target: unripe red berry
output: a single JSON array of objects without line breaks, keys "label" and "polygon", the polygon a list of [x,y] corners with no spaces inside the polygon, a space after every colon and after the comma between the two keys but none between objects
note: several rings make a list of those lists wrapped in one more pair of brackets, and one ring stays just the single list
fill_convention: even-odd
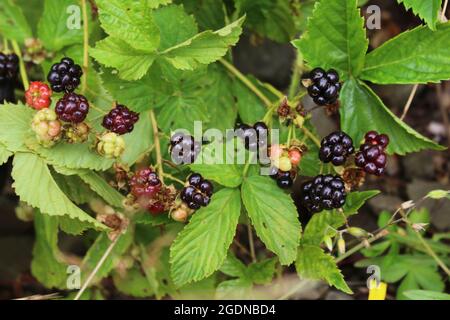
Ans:
[{"label": "unripe red berry", "polygon": [[48,86],[48,85],[41,82],[31,82],[29,89],[25,93],[26,103],[31,107],[37,110],[39,110],[50,107],[51,102],[52,90]]}]

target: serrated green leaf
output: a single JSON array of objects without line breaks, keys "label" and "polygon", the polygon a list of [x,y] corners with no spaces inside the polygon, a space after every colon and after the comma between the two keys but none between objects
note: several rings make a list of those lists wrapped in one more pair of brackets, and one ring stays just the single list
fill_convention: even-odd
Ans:
[{"label": "serrated green leaf", "polygon": [[[83,22],[81,19],[81,11],[80,2],[76,0],[44,0],[44,10],[38,25],[38,37],[42,42],[46,49],[52,51],[58,51],[67,46],[83,42]],[[88,25],[90,25],[90,21],[88,21]],[[87,15],[90,16],[90,11]]]},{"label": "serrated green leaf", "polygon": [[1,143],[0,144],[0,165],[1,165],[8,161],[8,160],[13,154],[12,152],[8,151],[5,145]]},{"label": "serrated green leaf", "polygon": [[301,52],[304,58],[309,64],[312,67],[333,68],[339,71],[342,78],[346,79],[350,76],[358,76],[363,68],[365,55],[368,47],[368,41],[366,37],[364,26],[364,21],[357,6],[357,0],[322,0],[317,2],[312,16],[308,23],[308,30],[300,39],[292,42]]},{"label": "serrated green leaf", "polygon": [[366,63],[360,78],[379,84],[407,84],[426,83],[430,82],[437,83],[441,81],[450,79],[450,23],[438,25],[436,32],[431,30],[425,26],[418,27],[410,31],[405,32],[394,38],[388,41],[367,55]]},{"label": "serrated green leaf", "polygon": [[4,0],[0,2],[0,32],[3,37],[23,43],[25,39],[33,37],[32,32],[30,27],[20,7],[11,0]]},{"label": "serrated green leaf", "polygon": [[154,292],[147,281],[145,275],[139,267],[135,266],[127,270],[125,274],[122,274],[116,271],[113,275],[113,280],[114,284],[119,291],[127,295],[139,298],[149,297],[153,295]]},{"label": "serrated green leaf", "polygon": [[220,271],[225,274],[229,276],[234,277],[245,278],[246,276],[246,266],[231,252],[229,252],[224,262],[220,268]]},{"label": "serrated green leaf", "polygon": [[344,292],[349,294],[353,293],[346,283],[332,256],[324,253],[324,252],[319,246],[303,245],[298,249],[298,256],[296,262],[296,269],[299,277],[309,279],[318,279],[327,281],[331,285]]},{"label": "serrated green leaf", "polygon": [[236,164],[237,157],[232,154],[235,150],[235,140],[231,139],[225,143],[214,141],[203,148],[201,155],[199,155],[194,164],[190,165],[191,170],[199,173],[206,178],[213,180],[224,186],[233,188],[239,186],[242,182],[243,165]]},{"label": "serrated green leaf", "polygon": [[[319,246],[322,243],[323,237],[331,231],[330,227],[336,229],[342,226],[345,222],[343,215],[335,210],[325,211],[314,214],[306,226],[303,234],[302,243],[306,244]],[[364,204],[367,200],[379,194],[379,190],[371,190],[373,191],[353,192],[347,195],[346,202],[342,209],[346,217],[356,213]]]},{"label": "serrated green leaf", "polygon": [[399,119],[386,107],[378,96],[365,84],[353,79],[351,79],[344,84],[341,94],[341,106],[340,110],[341,118],[341,124],[343,131],[350,135],[356,144],[363,139],[365,132],[372,130],[387,134],[391,137],[396,137],[390,140],[387,150],[389,154],[396,154],[403,155],[410,152],[415,152],[425,149],[444,150],[445,148],[435,143],[429,139],[421,135]]},{"label": "serrated green leaf", "polygon": [[147,53],[151,53],[155,52],[159,45],[160,39],[160,35],[159,30],[154,21],[150,10],[139,4],[139,2],[132,0],[97,0],[96,3],[99,9],[99,18],[103,29],[111,36],[125,42],[132,48]]},{"label": "serrated green leaf", "polygon": [[150,8],[155,9],[161,6],[167,5],[173,2],[171,1],[173,0],[144,0],[146,4],[146,6]]},{"label": "serrated green leaf", "polygon": [[131,81],[141,79],[146,73],[155,60],[156,56],[155,54],[145,52],[134,48],[121,39],[110,36],[102,40],[97,42],[95,48],[90,48],[90,55],[98,61],[108,67],[111,67],[119,70],[119,75],[122,79]]},{"label": "serrated green leaf", "polygon": [[58,248],[58,218],[45,215],[39,212],[39,210],[35,210],[34,219],[36,237],[36,241],[33,250],[33,259],[31,263],[31,271],[34,277],[47,288],[53,288],[66,289],[66,285],[67,275],[66,270],[67,266],[61,261],[60,252]]},{"label": "serrated green leaf", "polygon": [[420,0],[397,0],[398,2],[403,4],[407,10],[412,9],[415,15],[417,15],[426,22],[430,29],[436,30],[436,24],[438,19],[438,15],[442,4],[442,0],[430,0],[426,1]]},{"label": "serrated green leaf", "polygon": [[238,278],[240,279],[236,279],[224,281],[218,284],[216,291],[216,299],[223,300],[243,300],[250,299],[252,295],[252,284],[250,280],[246,279]]},{"label": "serrated green leaf", "polygon": [[26,141],[28,147],[46,160],[50,164],[71,169],[89,169],[99,171],[104,171],[111,168],[115,160],[106,158],[101,156],[93,150],[91,150],[89,143],[75,144],[59,143],[51,148],[46,148],[41,145],[34,139],[31,139]]},{"label": "serrated green leaf", "polygon": [[196,35],[198,31],[198,28],[194,17],[187,14],[184,10],[182,5],[168,5],[152,12],[153,18],[160,31],[161,39],[158,49],[159,51],[163,51],[171,47],[183,42]]},{"label": "serrated green leaf", "polygon": [[79,177],[74,175],[66,176],[57,172],[52,171],[52,175],[61,190],[75,203],[79,205],[89,202],[93,197],[92,193],[90,189]]},{"label": "serrated green leaf", "polygon": [[201,1],[195,0],[176,0],[175,3],[182,3],[185,9],[189,14],[193,14],[201,30],[208,30],[210,29],[214,30],[219,29],[226,24],[225,19],[225,12],[222,1],[210,0],[205,0]]},{"label": "serrated green leaf", "polygon": [[[125,233],[120,235],[120,237],[111,252],[97,271],[94,280],[99,281],[108,275],[119,263],[123,255],[128,249],[132,243],[134,233],[132,229],[127,229]],[[88,250],[84,258],[81,266],[83,279],[87,278],[92,270],[96,267],[103,255],[111,244],[111,241],[108,237],[107,233],[101,233]]]},{"label": "serrated green leaf", "polygon": [[246,123],[252,124],[262,119],[267,111],[265,106],[261,100],[252,92],[238,79],[233,78],[233,94],[237,101],[237,107],[239,115],[243,122]]},{"label": "serrated green leaf", "polygon": [[117,208],[122,208],[123,206],[122,201],[124,200],[124,196],[115,189],[105,181],[105,179],[100,176],[96,173],[92,171],[86,170],[80,171],[79,177],[95,192],[109,204]]},{"label": "serrated green leaf", "polygon": [[31,130],[31,123],[34,113],[32,109],[27,107],[21,103],[16,105],[12,104],[5,104],[0,107],[0,127],[4,128],[8,128],[8,130],[0,130],[0,141],[10,152],[27,151],[24,141],[33,134]]},{"label": "serrated green leaf", "polygon": [[66,216],[80,221],[86,226],[100,230],[106,230],[106,227],[88,214],[80,209],[71,202],[58,186],[54,180],[44,160],[36,155],[29,153],[17,153],[14,158],[13,165],[12,176],[14,180],[13,186],[17,195],[19,196],[21,200],[36,208],[39,208],[42,213],[53,216]]},{"label": "serrated green leaf", "polygon": [[245,26],[255,32],[262,37],[266,37],[279,42],[287,42],[295,36],[296,30],[294,20],[294,16],[292,13],[290,1],[282,0],[262,0],[258,1],[250,0],[235,0],[235,7],[240,16],[246,13],[247,17]]},{"label": "serrated green leaf", "polygon": [[135,124],[132,132],[123,136],[126,146],[125,152],[121,157],[121,162],[130,166],[132,165],[141,158],[147,153],[148,153],[153,145],[153,133],[150,118],[149,112],[144,112],[140,114],[139,121]]},{"label": "serrated green leaf", "polygon": [[208,207],[202,208],[195,213],[186,227],[179,233],[170,250],[171,273],[175,284],[179,286],[194,281],[198,281],[209,276],[221,266],[227,254],[227,251],[233,239],[241,210],[241,203],[238,189],[223,189],[212,196],[212,200]]},{"label": "serrated green leaf", "polygon": [[275,272],[275,268],[277,260],[276,258],[271,258],[269,259],[265,259],[261,261],[256,262],[249,265],[247,270],[247,274],[254,284],[262,285],[265,284],[269,284],[272,280]]},{"label": "serrated green leaf", "polygon": [[160,215],[154,216],[147,212],[139,212],[141,213],[137,213],[134,220],[136,224],[142,224],[146,225],[157,226],[170,223],[174,221],[167,216],[169,215]]},{"label": "serrated green leaf", "polygon": [[426,290],[409,290],[403,292],[404,296],[412,300],[450,300],[450,294],[432,291]]},{"label": "serrated green leaf", "polygon": [[175,68],[183,70],[192,70],[203,64],[208,64],[216,61],[226,54],[230,46],[232,46],[236,44],[242,31],[242,24],[244,21],[245,17],[241,17],[241,18],[219,30],[215,31],[205,31],[196,35],[193,37],[166,50],[161,52],[161,56],[172,64]]},{"label": "serrated green leaf", "polygon": [[263,241],[267,248],[278,256],[281,264],[288,265],[295,260],[297,249],[301,234],[301,226],[298,217],[296,208],[290,196],[282,191],[269,177],[257,176],[253,176],[245,179],[242,185],[242,199],[248,214],[259,238]]}]

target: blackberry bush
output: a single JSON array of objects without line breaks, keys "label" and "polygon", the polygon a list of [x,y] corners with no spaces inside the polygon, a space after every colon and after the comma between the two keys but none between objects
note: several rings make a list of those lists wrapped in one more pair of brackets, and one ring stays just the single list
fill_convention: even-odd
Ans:
[{"label": "blackberry bush", "polygon": [[[18,203],[17,218],[32,222],[35,230],[31,269],[34,285],[21,287],[30,275],[18,272],[13,279],[2,274],[1,297],[14,300],[23,291],[33,295],[54,292],[66,298],[152,298],[160,300],[195,298],[221,299],[290,298],[296,290],[292,276],[322,280],[347,294],[358,293],[358,300],[367,292],[366,279],[352,269],[352,262],[358,260],[357,266],[395,265],[405,272],[402,279],[383,268],[383,281],[389,280],[390,299],[396,290],[402,300],[425,289],[445,290],[448,275],[446,242],[432,233],[439,228],[420,210],[422,195],[386,213],[374,212],[380,188],[405,200],[410,188],[398,192],[417,177],[410,176],[402,156],[425,150],[444,151],[448,139],[444,133],[447,86],[439,82],[450,80],[450,25],[445,21],[444,1],[401,1],[424,21],[422,26],[408,16],[390,20],[392,3],[383,18],[383,25],[398,31],[410,26],[408,31],[379,42],[391,32],[364,29],[375,18],[359,0],[272,1],[264,0],[167,1],[77,0],[16,1],[2,0],[0,4],[0,145],[0,182],[8,204]],[[405,107],[401,118],[397,116],[403,101],[381,99],[371,88],[387,97],[386,85],[410,85],[418,89],[411,108]],[[362,221],[370,207],[371,215],[380,216],[380,226],[365,231],[355,226],[355,215]],[[68,289],[67,272],[74,263],[81,266],[80,289]],[[436,160],[417,165],[432,166],[441,183],[446,181],[445,153]],[[386,156],[393,154],[400,167],[383,180],[373,176],[386,172]],[[422,196],[428,201],[448,198],[448,191],[436,190]],[[339,269],[343,264],[354,279],[349,287]],[[408,123],[419,124],[425,137],[402,120],[405,115]],[[241,34],[247,35],[233,56],[230,49],[241,41]],[[248,62],[256,56],[262,59],[253,69]],[[350,256],[359,251],[369,259],[354,259]],[[271,291],[274,280],[288,284]],[[381,287],[375,291],[369,288],[369,296],[382,293]],[[2,221],[1,230],[8,231],[8,221]],[[66,241],[77,241],[76,252]],[[5,260],[0,251],[0,271]],[[273,55],[273,41],[279,49]],[[431,117],[434,126],[425,126]],[[425,242],[432,251],[420,247]],[[395,224],[385,228],[386,220]],[[9,197],[12,189],[18,197]]]}]

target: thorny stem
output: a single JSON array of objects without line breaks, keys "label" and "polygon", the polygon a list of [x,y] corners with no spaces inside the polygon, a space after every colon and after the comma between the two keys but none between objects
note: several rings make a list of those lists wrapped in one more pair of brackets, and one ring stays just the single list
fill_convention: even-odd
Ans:
[{"label": "thorny stem", "polygon": [[86,0],[81,0],[83,16],[83,66],[83,70],[84,76],[82,82],[82,89],[83,95],[86,91],[87,85],[87,80],[89,64],[89,56],[88,52],[89,44],[88,20],[87,7]]},{"label": "thorny stem", "polygon": [[272,105],[271,101],[256,87],[251,81],[236,68],[231,64],[225,60],[223,59],[218,60],[234,75],[240,80],[257,96],[258,96],[269,109]]},{"label": "thorny stem", "polygon": [[79,299],[86,289],[98,271],[114,248],[117,243],[119,238],[120,238],[120,233],[111,243],[97,264],[86,280],[82,287],[78,292],[74,299],[75,300],[79,300]]},{"label": "thorny stem", "polygon": [[29,86],[29,82],[25,67],[20,48],[17,42],[18,41],[13,40],[12,43],[13,48],[15,53],[19,58],[19,62],[20,70],[21,77],[24,88],[24,90],[28,90]]},{"label": "thorny stem", "polygon": [[157,125],[157,123],[154,112],[152,109],[150,112],[150,116],[152,125],[154,141],[156,152],[156,157],[158,174],[160,178],[162,183],[164,184],[164,172],[163,168],[161,150],[160,146],[159,131]]}]

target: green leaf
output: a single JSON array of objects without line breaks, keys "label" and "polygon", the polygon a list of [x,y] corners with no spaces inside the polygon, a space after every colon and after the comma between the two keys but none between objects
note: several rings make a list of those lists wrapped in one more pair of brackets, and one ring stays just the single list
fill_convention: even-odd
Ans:
[{"label": "green leaf", "polygon": [[3,37],[23,43],[25,39],[32,38],[32,32],[30,27],[20,7],[11,0],[2,0],[0,3],[0,32]]},{"label": "green leaf", "polygon": [[222,1],[210,0],[205,0],[201,1],[195,0],[176,0],[177,3],[182,3],[186,11],[190,14],[194,15],[197,22],[201,30],[218,29],[225,25],[225,12]]},{"label": "green leaf", "polygon": [[22,151],[26,151],[27,149],[24,144],[24,141],[33,134],[31,130],[31,122],[34,113],[32,109],[25,106],[21,103],[16,105],[12,104],[5,104],[0,107],[0,128],[8,128],[8,130],[0,130],[0,141],[6,148],[8,150],[12,152]]},{"label": "green leaf", "polygon": [[145,155],[150,150],[153,145],[153,133],[150,118],[149,112],[144,112],[140,114],[139,121],[135,124],[132,132],[123,136],[125,142],[126,148],[124,153],[121,157],[121,161],[129,166],[133,165],[137,161]]},{"label": "green leaf", "polygon": [[267,111],[265,106],[261,100],[242,83],[239,79],[233,78],[233,93],[237,101],[237,107],[239,115],[243,122],[246,123],[252,124],[262,119]]},{"label": "green leaf", "polygon": [[275,268],[277,260],[276,258],[271,258],[269,259],[265,259],[261,261],[253,263],[248,266],[247,273],[248,277],[252,280],[253,283],[261,285],[265,284],[269,284],[272,280],[275,272]]},{"label": "green leaf", "polygon": [[154,216],[150,214],[147,212],[141,212],[136,214],[135,219],[134,219],[137,224],[141,224],[148,225],[157,226],[170,223],[170,222],[174,221],[167,216],[169,215],[162,215]]},{"label": "green leaf", "polygon": [[226,257],[228,249],[233,239],[241,210],[239,190],[235,189],[223,189],[213,195],[210,205],[197,211],[188,224],[178,235],[171,248],[170,252],[171,272],[174,282],[178,286],[194,281],[198,281],[209,276],[220,267]]},{"label": "green leaf", "polygon": [[138,266],[134,266],[127,270],[125,274],[122,274],[118,272],[114,272],[113,276],[113,280],[114,284],[118,290],[122,293],[133,297],[142,298],[153,296],[154,292],[148,282],[145,275],[142,271]]},{"label": "green leaf", "polygon": [[301,234],[301,226],[298,217],[296,208],[290,196],[282,191],[270,178],[261,176],[253,176],[245,179],[242,185],[242,199],[246,209],[258,236],[264,243],[268,249],[277,255],[282,265],[288,265],[295,260],[297,249]]},{"label": "green leaf", "polygon": [[[87,227],[95,228],[99,230],[107,230],[105,226],[73,204],[61,190],[53,178],[48,167],[42,158],[30,153],[17,153],[14,158],[13,165],[12,176],[14,180],[13,186],[17,195],[19,196],[21,200],[27,203],[31,206],[40,209],[43,214],[47,214],[53,216],[66,216],[81,222]],[[45,190],[45,192],[40,192],[40,190]]]},{"label": "green leaf", "polygon": [[[110,272],[119,264],[121,259],[132,243],[134,234],[133,230],[128,229],[124,234],[121,234],[111,252],[97,271],[94,280],[99,281],[110,274]],[[84,280],[96,266],[108,248],[111,244],[111,241],[108,237],[107,233],[101,233],[96,239],[87,252],[83,259],[81,267],[83,271],[82,273],[83,277]]]},{"label": "green leaf", "polygon": [[247,270],[246,266],[231,252],[229,252],[224,262],[220,268],[220,271],[225,274],[229,276],[234,277],[246,278],[246,274]]},{"label": "green leaf", "polygon": [[141,5],[136,1],[132,0],[97,0],[96,3],[99,9],[99,17],[102,27],[109,35],[126,43],[132,48],[140,51],[144,53],[151,53],[155,52],[159,45],[160,39],[160,35],[158,27],[153,20],[151,11]]},{"label": "green leaf", "polygon": [[182,5],[168,5],[170,6],[163,7],[157,10],[153,11],[152,15],[154,20],[160,31],[161,39],[158,49],[159,51],[163,51],[171,47],[183,42],[196,35],[198,31],[198,28],[195,20],[193,16],[187,14],[184,10]]},{"label": "green leaf", "polygon": [[107,203],[117,208],[122,208],[123,206],[122,202],[125,198],[119,192],[106,182],[104,178],[103,178],[96,173],[92,171],[88,170],[84,170],[80,172],[79,176],[85,183],[89,185],[91,189],[104,199]]},{"label": "green leaf", "polygon": [[47,288],[53,288],[66,289],[66,285],[67,275],[66,270],[67,266],[61,261],[61,253],[58,247],[58,218],[45,215],[39,212],[39,210],[35,210],[34,221],[36,237],[36,241],[33,250],[33,259],[31,263],[31,271],[34,277]]},{"label": "green leaf", "polygon": [[296,30],[290,2],[285,0],[262,0],[258,1],[250,0],[236,0],[235,3],[236,11],[241,15],[247,14],[247,17],[245,27],[254,31],[259,35],[280,42],[287,42],[295,36]]},{"label": "green leaf", "polygon": [[246,279],[238,278],[240,279],[236,279],[224,281],[218,284],[216,291],[216,299],[223,300],[243,300],[250,299],[252,295],[252,284],[250,280]]},{"label": "green leaf", "polygon": [[433,190],[428,193],[426,197],[429,198],[437,200],[445,198],[449,198],[450,200],[450,190]]},{"label": "green leaf", "polygon": [[0,144],[0,165],[1,165],[8,161],[8,160],[13,154],[12,152],[8,151],[5,145],[1,143]]},{"label": "green leaf", "polygon": [[133,82],[124,80],[119,78],[116,71],[109,69],[104,69],[101,77],[104,85],[108,91],[114,98],[119,103],[123,104],[135,111],[140,112],[163,106],[167,101],[171,93],[172,85],[167,82],[163,77],[160,69],[158,65],[154,64],[150,69],[149,73],[141,79]]},{"label": "green leaf", "polygon": [[430,0],[426,1],[420,0],[397,0],[399,3],[403,3],[407,10],[412,9],[415,15],[417,15],[426,22],[430,29],[436,30],[436,24],[438,20],[438,15],[442,5],[442,0]]},{"label": "green leaf", "polygon": [[426,290],[409,290],[403,292],[404,296],[412,300],[450,300],[450,294],[432,291]]},{"label": "green leaf", "polygon": [[197,158],[195,163],[190,165],[191,170],[199,173],[206,178],[213,180],[224,186],[233,188],[239,186],[242,182],[243,165],[236,164],[237,156],[233,157],[232,151],[234,152],[235,139],[231,139],[224,144],[222,142],[214,141],[203,148],[202,152]]},{"label": "green leaf", "polygon": [[115,160],[106,158],[101,156],[90,148],[90,143],[75,144],[59,143],[50,149],[42,146],[35,139],[27,141],[27,146],[46,160],[50,164],[71,169],[78,169],[82,168],[100,171],[104,171],[111,168]]},{"label": "green leaf", "polygon": [[410,152],[414,152],[426,149],[444,150],[445,148],[424,137],[408,126],[398,118],[386,107],[378,96],[365,84],[353,79],[351,79],[344,84],[341,94],[341,106],[340,110],[341,118],[341,124],[343,131],[350,135],[356,144],[363,139],[365,132],[372,130],[387,134],[392,138],[387,149],[389,154],[395,154],[403,155]]},{"label": "green leaf", "polygon": [[[303,234],[302,243],[319,246],[321,244],[324,236],[329,234],[333,230],[329,227],[336,229],[340,227],[345,223],[343,215],[335,210],[325,211],[315,214],[314,214],[306,226]],[[355,192],[348,194],[344,207],[342,208],[345,216],[349,216],[356,213],[363,206],[366,201],[380,193],[376,189],[371,191]]]},{"label": "green leaf", "polygon": [[[79,20],[81,24],[77,25],[77,19],[81,19],[81,9],[79,1],[75,0],[44,0],[44,11],[38,25],[38,38],[42,41],[45,48],[51,51],[58,51],[67,46],[83,42],[83,29],[82,20]],[[90,12],[88,14],[90,17]]]},{"label": "green leaf", "polygon": [[426,83],[430,82],[437,83],[441,81],[450,79],[450,23],[437,25],[437,30],[433,31],[425,26],[418,27],[410,31],[405,32],[388,41],[367,55],[366,63],[360,78],[379,84],[407,84]]},{"label": "green leaf", "polygon": [[175,68],[183,70],[192,70],[203,64],[208,64],[216,61],[226,54],[230,46],[235,45],[237,42],[242,31],[242,24],[244,21],[245,17],[241,17],[241,18],[219,30],[215,31],[204,31],[185,41],[162,52],[161,53],[162,57],[171,63]]},{"label": "green leaf", "polygon": [[121,39],[113,37],[109,37],[97,42],[95,48],[90,48],[90,55],[98,61],[108,67],[111,67],[119,70],[119,76],[125,80],[137,80],[142,78],[146,73],[155,60],[156,56],[155,54],[150,54],[132,47]]},{"label": "green leaf", "polygon": [[299,49],[310,66],[314,67],[331,68],[338,70],[342,78],[346,79],[352,76],[357,77],[363,68],[365,55],[368,47],[368,41],[366,37],[364,26],[364,21],[357,6],[357,0],[322,0],[317,2],[312,16],[309,21],[308,26],[308,30],[300,39],[292,42]]},{"label": "green leaf", "polygon": [[78,176],[74,175],[67,176],[56,172],[52,171],[52,175],[58,186],[72,201],[78,205],[86,203],[90,201],[93,197],[91,190],[88,185],[81,180]]},{"label": "green leaf", "polygon": [[166,5],[172,3],[172,0],[144,0],[147,6],[148,7],[154,9],[158,8],[158,7]]},{"label": "green leaf", "polygon": [[300,278],[325,280],[329,284],[346,293],[351,294],[353,293],[346,283],[332,256],[324,253],[324,252],[319,246],[303,245],[298,249],[298,256],[296,262],[296,269]]}]

